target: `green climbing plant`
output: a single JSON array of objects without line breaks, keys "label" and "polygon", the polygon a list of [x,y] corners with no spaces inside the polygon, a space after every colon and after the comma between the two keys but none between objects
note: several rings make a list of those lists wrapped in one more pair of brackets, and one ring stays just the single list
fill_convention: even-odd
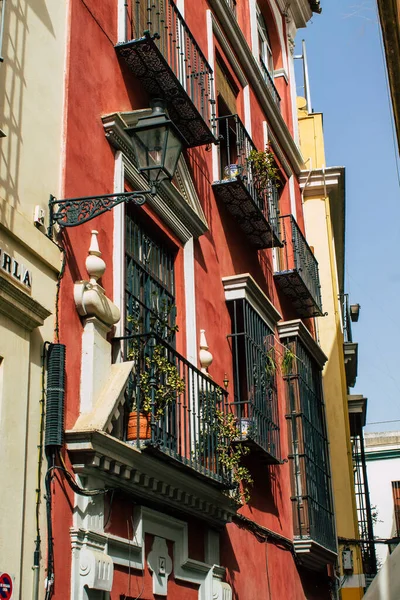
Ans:
[{"label": "green climbing plant", "polygon": [[265,190],[271,182],[277,186],[280,186],[279,170],[276,164],[274,155],[271,151],[269,146],[267,145],[266,149],[261,151],[257,150],[251,150],[247,159],[248,166],[252,173],[254,183],[257,188],[261,190]]},{"label": "green climbing plant", "polygon": [[149,356],[145,356],[145,370],[140,373],[138,383],[141,401],[140,406],[140,410],[145,413],[152,413],[159,418],[164,415],[166,408],[176,402],[177,398],[185,392],[185,382],[181,377],[176,366],[169,359],[166,348],[160,344],[153,347]]}]

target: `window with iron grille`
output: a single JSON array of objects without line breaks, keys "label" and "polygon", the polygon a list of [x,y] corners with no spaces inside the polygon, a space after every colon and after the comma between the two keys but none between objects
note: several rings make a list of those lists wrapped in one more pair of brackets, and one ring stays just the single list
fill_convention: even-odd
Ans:
[{"label": "window with iron grille", "polygon": [[174,273],[174,254],[153,236],[131,215],[127,213],[126,221],[125,263],[126,267],[125,280],[125,335],[153,332],[171,344],[174,340],[176,319]]},{"label": "window with iron grille", "polygon": [[238,427],[244,440],[252,443],[256,448],[263,450],[269,463],[279,462],[280,451],[279,446],[279,434],[275,363],[274,335],[272,331],[256,310],[244,299],[238,299],[229,302],[232,324],[232,344],[234,367],[234,407],[238,421]]},{"label": "window with iron grille", "polygon": [[311,356],[299,340],[293,341],[289,340],[284,341],[294,355],[285,377],[288,388],[290,433],[292,445],[291,460],[294,495],[293,500],[295,533],[298,537],[312,539],[327,548],[334,551],[336,546],[331,491],[331,482],[323,398],[322,390],[321,371]]}]

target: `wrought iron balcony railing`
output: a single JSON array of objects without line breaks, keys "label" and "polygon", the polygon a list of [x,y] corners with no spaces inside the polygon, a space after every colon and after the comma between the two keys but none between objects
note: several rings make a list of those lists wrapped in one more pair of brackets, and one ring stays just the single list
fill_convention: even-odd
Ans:
[{"label": "wrought iron balcony railing", "polygon": [[261,58],[259,60],[260,69],[262,73],[263,77],[272,96],[275,102],[280,110],[280,105],[281,99],[278,92],[276,88],[273,80],[266,66]]},{"label": "wrought iron balcony railing", "polygon": [[276,382],[275,353],[273,342],[273,333],[259,315],[247,301],[242,299],[238,299],[229,302],[232,324],[232,347],[234,363],[234,379],[235,399],[233,405],[242,442],[247,444],[253,451],[257,451],[262,457],[263,461],[269,464],[276,464],[280,462],[280,441]]},{"label": "wrought iron balcony railing", "polygon": [[220,462],[218,449],[221,444],[216,418],[218,413],[225,414],[228,409],[227,393],[182,356],[171,346],[156,334],[137,334],[113,339],[123,360],[132,360],[136,364],[127,389],[127,404],[130,411],[127,415],[127,439],[134,445],[144,451],[157,453],[175,464],[189,468],[193,473],[223,487],[231,487],[231,474]]},{"label": "wrought iron balcony railing", "polygon": [[238,115],[230,115],[217,118],[218,130],[220,141],[220,167],[219,180],[213,183],[213,188],[217,197],[223,201],[246,235],[252,245],[260,249],[281,246],[280,235],[279,208],[279,192],[275,183],[270,181],[266,189],[260,189],[256,182],[249,159],[250,152],[257,149],[256,148]]},{"label": "wrought iron balcony railing", "polygon": [[279,260],[278,271],[274,273],[274,278],[284,294],[290,298],[292,303],[300,317],[314,317],[323,315],[318,263],[310,247],[292,215],[281,216],[281,228],[283,247],[279,253]]},{"label": "wrought iron balcony railing", "polygon": [[132,23],[131,40],[116,46],[117,53],[124,59],[131,70],[151,96],[165,99],[170,117],[181,133],[188,147],[198,146],[215,141],[214,132],[215,107],[213,97],[213,72],[176,6],[172,0],[132,0],[130,13],[128,17]]}]

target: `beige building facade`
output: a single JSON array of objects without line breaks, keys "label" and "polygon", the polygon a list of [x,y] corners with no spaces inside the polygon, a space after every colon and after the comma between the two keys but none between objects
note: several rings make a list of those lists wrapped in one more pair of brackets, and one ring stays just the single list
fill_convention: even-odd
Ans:
[{"label": "beige building facade", "polygon": [[[10,575],[14,599],[41,598],[44,594],[43,585],[38,586],[39,574],[34,555],[37,539],[36,511],[44,524],[45,512],[43,488],[37,496],[38,481],[43,481],[45,466],[38,451],[44,402],[43,377],[43,354],[46,341],[52,342],[54,338],[56,286],[61,264],[60,250],[46,235],[41,220],[47,217],[47,204],[50,192],[56,195],[61,192],[64,71],[67,12],[65,1],[21,2],[17,0],[3,1],[0,6],[3,18],[0,73],[0,295],[0,476],[2,483],[2,509],[0,515],[0,574]],[[45,576],[46,544],[42,538],[39,555],[42,582]]]}]

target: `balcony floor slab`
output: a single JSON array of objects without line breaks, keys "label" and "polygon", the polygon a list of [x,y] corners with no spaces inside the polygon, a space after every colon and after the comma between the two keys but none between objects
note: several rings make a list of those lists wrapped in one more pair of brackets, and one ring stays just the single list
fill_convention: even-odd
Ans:
[{"label": "balcony floor slab", "polygon": [[304,282],[300,274],[297,270],[289,270],[275,273],[274,278],[282,292],[290,299],[299,317],[306,318],[323,316],[322,307],[317,304],[308,288]]},{"label": "balcony floor slab", "polygon": [[212,184],[216,196],[223,201],[229,211],[238,223],[248,239],[253,246],[258,249],[262,249],[282,246],[281,242],[271,226],[251,196],[242,179],[238,177],[235,179],[231,179],[224,181],[217,181]]},{"label": "balcony floor slab", "polygon": [[[117,45],[116,49],[117,53],[125,62],[131,71],[139,80],[151,97],[164,99],[167,103],[169,117],[174,123],[180,132],[187,147],[193,147],[212,143],[216,141],[212,131],[203,118],[181,83],[175,75],[172,69],[158,48],[154,40],[149,35],[144,37]],[[202,100],[204,104],[210,100],[205,94]]]}]

